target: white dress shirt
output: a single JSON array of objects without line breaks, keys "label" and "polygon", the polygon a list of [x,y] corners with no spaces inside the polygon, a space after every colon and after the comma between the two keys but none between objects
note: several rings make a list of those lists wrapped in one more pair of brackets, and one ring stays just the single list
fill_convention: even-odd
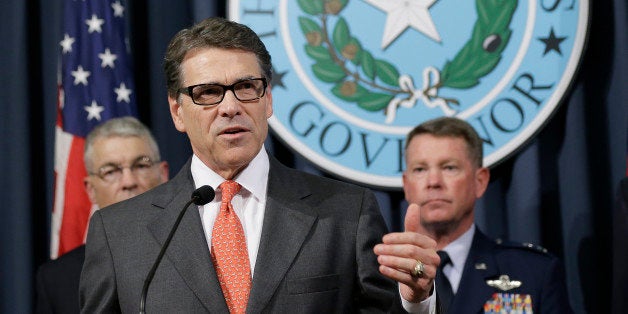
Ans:
[{"label": "white dress shirt", "polygon": [[[269,169],[269,159],[264,146],[260,151],[243,171],[233,179],[243,187],[232,199],[232,205],[242,225],[245,235],[251,270],[251,276],[254,275],[255,264],[259,246],[267,197],[267,185]],[[205,165],[197,156],[193,155],[191,163],[191,172],[196,188],[206,185],[212,186],[216,193],[214,200],[198,208],[208,245],[211,252],[212,229],[220,208],[222,194],[219,186],[226,180]]]}]

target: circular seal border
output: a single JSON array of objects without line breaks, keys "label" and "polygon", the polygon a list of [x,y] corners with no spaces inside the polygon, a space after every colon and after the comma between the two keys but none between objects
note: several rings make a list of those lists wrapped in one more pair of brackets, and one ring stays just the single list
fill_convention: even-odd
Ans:
[{"label": "circular seal border", "polygon": [[[533,119],[503,145],[489,155],[484,157],[484,164],[490,167],[494,167],[518,152],[527,145],[549,120],[557,110],[566,97],[573,84],[582,60],[585,44],[588,40],[590,23],[590,6],[588,0],[577,1],[578,11],[577,28],[569,56],[565,64],[563,72],[555,82],[556,86],[552,91],[549,98],[543,101],[544,105],[536,114]],[[268,120],[272,130],[278,138],[299,154],[320,168],[344,179],[358,183],[378,188],[391,189],[398,189],[402,187],[401,176],[384,176],[356,170],[330,160],[301,141],[278,120],[275,115]],[[228,4],[228,18],[240,22],[240,1],[230,0]],[[287,0],[279,0],[280,19],[285,17],[285,4]],[[466,112],[474,108],[469,108],[459,115],[462,119],[471,115]],[[536,1],[528,0],[529,8],[536,8]],[[484,99],[473,106],[478,107],[481,102],[488,103],[486,94]],[[495,87],[492,89],[505,88],[506,82],[500,87]],[[288,23],[278,23],[284,27]],[[532,16],[535,12],[528,12]],[[288,32],[287,28],[281,31]]]}]

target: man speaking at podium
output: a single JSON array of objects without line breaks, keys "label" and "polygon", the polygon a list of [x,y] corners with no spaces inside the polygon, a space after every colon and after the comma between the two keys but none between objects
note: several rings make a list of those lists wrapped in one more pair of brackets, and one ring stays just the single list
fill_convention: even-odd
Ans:
[{"label": "man speaking at podium", "polygon": [[[268,120],[273,112],[270,55],[257,35],[246,26],[219,18],[210,18],[178,33],[171,41],[166,52],[164,67],[167,81],[169,107],[175,127],[189,137],[194,154],[173,179],[147,193],[96,212],[90,222],[86,248],[86,259],[81,278],[80,301],[83,313],[121,312],[180,313],[336,313],[397,311],[401,305],[398,288],[394,281],[382,275],[373,249],[387,231],[373,192],[361,187],[289,169],[267,154],[263,144],[268,134]],[[412,285],[413,296],[426,296],[432,287],[438,256],[433,248],[412,247],[408,244],[409,254],[421,251],[427,257],[421,283]],[[207,185],[216,191],[216,197],[207,203],[188,208],[194,190]],[[413,269],[413,264],[398,267],[409,275]],[[151,280],[146,280],[152,265],[158,265]],[[157,258],[165,246],[163,259]],[[181,212],[180,224],[174,224]]]}]

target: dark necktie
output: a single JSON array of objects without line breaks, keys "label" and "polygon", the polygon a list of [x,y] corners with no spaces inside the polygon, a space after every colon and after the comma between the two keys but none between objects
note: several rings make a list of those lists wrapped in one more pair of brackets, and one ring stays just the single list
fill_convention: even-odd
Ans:
[{"label": "dark necktie", "polygon": [[437,253],[442,261],[438,267],[435,280],[436,281],[437,297],[440,303],[441,313],[448,313],[448,309],[453,299],[454,294],[450,283],[446,276],[443,272],[443,268],[448,264],[452,262],[447,252],[443,251],[438,251]]}]

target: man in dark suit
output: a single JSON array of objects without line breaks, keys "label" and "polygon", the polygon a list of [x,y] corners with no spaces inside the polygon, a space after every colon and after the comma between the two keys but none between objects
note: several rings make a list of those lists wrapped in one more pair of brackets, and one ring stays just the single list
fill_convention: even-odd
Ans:
[{"label": "man in dark suit", "polygon": [[[84,157],[85,165],[89,175],[84,180],[86,189],[95,210],[142,193],[168,180],[168,164],[160,159],[159,149],[149,129],[134,117],[123,117],[108,120],[94,128],[86,137]],[[78,293],[80,274],[82,269],[85,253],[85,248],[83,245],[55,259],[40,265],[36,277],[37,300],[36,313],[80,313]]]},{"label": "man in dark suit", "polygon": [[423,233],[434,239],[441,258],[441,265],[436,274],[436,298],[441,313],[500,313],[500,310],[520,309],[537,313],[571,313],[561,264],[557,258],[538,247],[491,240],[480,231],[474,223],[474,208],[476,200],[482,196],[489,182],[489,170],[482,166],[482,142],[471,125],[457,118],[444,117],[427,121],[413,129],[408,135],[405,149],[406,169],[403,175],[404,194],[411,208],[420,210],[416,218]]},{"label": "man in dark suit", "polygon": [[78,294],[78,290],[81,270],[83,265],[85,250],[84,244],[55,259],[47,262],[39,266],[36,277],[37,300],[36,307],[36,313],[42,314],[47,313],[79,313]]},{"label": "man in dark suit", "polygon": [[[180,226],[174,235],[147,291],[145,309],[152,313],[312,313],[381,312],[400,309],[398,289],[394,282],[382,275],[373,248],[387,231],[372,191],[357,186],[289,169],[267,154],[264,144],[268,131],[268,119],[273,114],[270,56],[259,37],[246,26],[219,18],[210,18],[178,33],[171,41],[166,52],[164,67],[166,73],[170,111],[176,128],[188,135],[194,155],[171,181],[135,198],[111,206],[95,213],[90,222],[80,289],[82,312],[136,312],[140,307],[144,281],[175,223],[177,217],[195,189],[209,184],[216,192],[215,199],[206,204],[195,206],[184,212]],[[410,263],[381,269],[384,274],[392,269],[406,274],[403,283],[408,302],[420,302],[430,291],[438,258],[433,248],[409,243],[399,254],[410,257],[418,251],[425,260],[425,267],[413,276],[408,275],[416,264],[416,257]]]}]

